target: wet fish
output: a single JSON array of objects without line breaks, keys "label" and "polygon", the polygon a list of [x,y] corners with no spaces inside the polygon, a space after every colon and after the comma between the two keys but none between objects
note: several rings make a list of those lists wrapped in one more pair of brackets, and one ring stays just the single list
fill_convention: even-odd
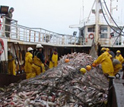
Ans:
[{"label": "wet fish", "polygon": [[[0,92],[0,106],[11,107],[9,106],[16,107],[91,107],[95,107],[97,106],[102,107],[106,106],[103,103],[107,101],[107,96],[108,92],[107,87],[108,89],[108,82],[107,80],[102,73],[101,69],[97,68],[99,67],[93,68],[87,72],[83,75],[79,72],[79,68],[86,67],[87,63],[91,65],[94,59],[90,56],[88,54],[82,53],[78,53],[74,52],[74,53],[62,56],[57,67],[52,69],[47,70],[46,72],[34,78],[26,80],[24,80],[19,83],[13,83],[11,84],[7,87],[3,88]],[[66,63],[63,61],[67,58],[69,58],[71,62]]]}]

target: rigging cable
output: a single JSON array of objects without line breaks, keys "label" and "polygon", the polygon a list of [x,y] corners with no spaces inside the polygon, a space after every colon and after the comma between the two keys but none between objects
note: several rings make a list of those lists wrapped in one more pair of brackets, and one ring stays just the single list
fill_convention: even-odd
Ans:
[{"label": "rigging cable", "polygon": [[[120,31],[120,35],[117,36],[117,37],[114,42],[112,46],[113,48],[113,46],[118,39],[119,36],[121,36],[122,31],[121,33]],[[122,30],[124,28],[123,26]]]},{"label": "rigging cable", "polygon": [[[108,22],[105,16],[105,14],[102,10],[102,13],[106,22],[110,28],[114,31],[119,35],[120,35],[120,32],[118,32],[114,29],[113,28]],[[100,1],[101,8],[103,11],[103,9],[102,5],[101,0]],[[121,32],[123,30],[122,28]],[[122,36],[124,36],[123,34]],[[116,37],[115,35],[114,37]]]},{"label": "rigging cable", "polygon": [[[105,0],[103,0],[108,13],[110,16],[110,17],[114,23],[117,27],[118,28],[121,30],[122,30],[115,21],[110,13],[110,12],[107,5]],[[124,33],[124,32],[123,31],[123,33]]]}]

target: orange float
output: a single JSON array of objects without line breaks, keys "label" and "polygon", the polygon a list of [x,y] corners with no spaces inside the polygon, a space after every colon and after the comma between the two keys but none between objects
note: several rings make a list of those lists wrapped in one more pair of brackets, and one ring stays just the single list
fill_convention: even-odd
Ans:
[{"label": "orange float", "polygon": [[65,61],[67,64],[70,60],[69,59],[65,59]]},{"label": "orange float", "polygon": [[89,65],[87,65],[86,68],[87,71],[90,71],[91,70],[91,66]]},{"label": "orange float", "polygon": [[94,63],[91,65],[94,67],[96,67],[96,64]]}]

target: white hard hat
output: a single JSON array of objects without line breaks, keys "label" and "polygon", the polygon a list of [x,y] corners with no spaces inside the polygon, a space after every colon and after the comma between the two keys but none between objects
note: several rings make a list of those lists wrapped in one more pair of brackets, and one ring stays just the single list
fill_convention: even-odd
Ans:
[{"label": "white hard hat", "polygon": [[44,47],[40,44],[38,44],[37,43],[36,48],[42,48]]},{"label": "white hard hat", "polygon": [[32,47],[28,47],[27,51],[32,51],[34,49]]}]

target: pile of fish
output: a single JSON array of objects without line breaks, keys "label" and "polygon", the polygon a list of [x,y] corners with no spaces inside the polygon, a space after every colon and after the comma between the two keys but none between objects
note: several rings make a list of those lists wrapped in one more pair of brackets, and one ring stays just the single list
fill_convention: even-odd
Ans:
[{"label": "pile of fish", "polygon": [[[0,91],[0,107],[104,107],[106,106],[108,90],[108,82],[106,78],[104,76],[100,68],[98,67],[92,67],[92,69],[84,74],[81,73],[80,70],[81,67],[86,67],[86,65],[88,65],[92,64],[93,60],[93,58],[87,54],[83,53],[73,53],[71,54],[65,55],[60,58],[62,59],[60,59],[57,67],[52,69],[47,70],[45,73],[38,76],[34,78],[26,80],[24,80],[18,83],[12,83],[7,87],[6,87]],[[71,59],[69,60],[71,61],[67,63],[66,64],[64,60],[67,58]]]}]

